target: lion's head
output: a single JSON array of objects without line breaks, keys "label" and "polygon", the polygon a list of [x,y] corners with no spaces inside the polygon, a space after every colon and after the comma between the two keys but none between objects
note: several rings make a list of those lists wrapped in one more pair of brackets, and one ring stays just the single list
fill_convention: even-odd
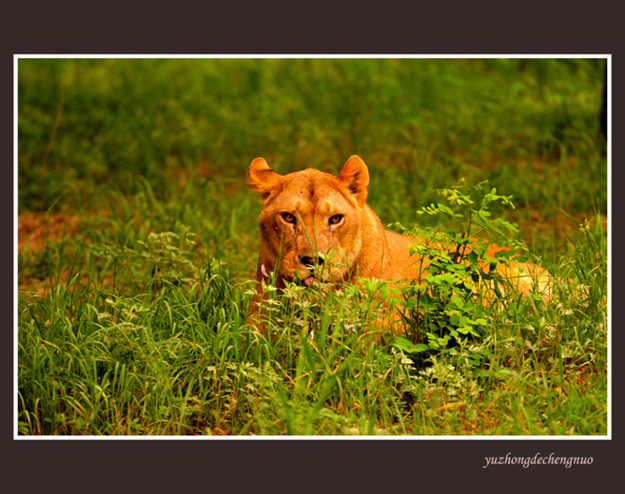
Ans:
[{"label": "lion's head", "polygon": [[358,156],[352,156],[345,164],[338,176],[312,169],[281,175],[271,169],[263,158],[256,158],[249,167],[249,182],[262,196],[263,201],[259,220],[261,240],[257,279],[266,279],[269,273],[276,270],[279,280],[300,281],[308,285],[316,278],[326,281],[340,281],[349,279],[360,255],[363,241],[361,224],[369,180],[368,168]]}]

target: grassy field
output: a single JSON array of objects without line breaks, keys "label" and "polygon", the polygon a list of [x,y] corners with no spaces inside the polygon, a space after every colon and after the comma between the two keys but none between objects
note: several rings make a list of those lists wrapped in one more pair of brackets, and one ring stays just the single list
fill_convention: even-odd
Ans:
[{"label": "grassy field", "polygon": [[[605,60],[228,59],[200,60],[21,59],[18,64],[18,349],[17,430],[24,435],[598,435],[607,434],[607,145],[599,130]],[[554,302],[508,297],[482,310],[473,334],[421,352],[426,340],[380,337],[369,321],[385,319],[377,295],[381,285],[324,292],[292,286],[272,298],[270,330],[262,335],[247,317],[257,256],[259,199],[246,186],[246,168],[255,156],[263,156],[280,174],[312,166],[336,174],[351,154],[360,154],[372,175],[368,201],[386,225],[399,222],[409,228],[455,227],[438,215],[416,214],[419,209],[442,200],[433,190],[488,181],[477,201],[491,188],[513,198],[514,208],[492,203],[491,215],[519,225],[514,239],[524,242],[533,261],[550,269],[558,283]]]}]

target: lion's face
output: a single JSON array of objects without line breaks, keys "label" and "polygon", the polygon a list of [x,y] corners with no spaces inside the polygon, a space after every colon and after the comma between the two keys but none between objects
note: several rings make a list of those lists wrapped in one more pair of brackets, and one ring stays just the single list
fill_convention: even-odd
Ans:
[{"label": "lion's face", "polygon": [[311,168],[282,176],[270,169],[265,160],[259,157],[251,163],[249,171],[249,183],[264,196],[259,220],[261,240],[261,253],[259,259],[259,277],[265,277],[275,269],[281,279],[300,281],[308,285],[315,278],[325,281],[340,281],[350,278],[350,267],[355,265],[362,248],[361,225],[362,208],[366,197],[366,189],[369,179],[366,167],[359,157],[351,157],[338,177]]}]

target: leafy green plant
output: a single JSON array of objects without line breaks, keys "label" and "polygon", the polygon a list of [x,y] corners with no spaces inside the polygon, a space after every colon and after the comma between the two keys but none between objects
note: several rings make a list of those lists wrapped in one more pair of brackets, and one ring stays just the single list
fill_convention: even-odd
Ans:
[{"label": "leafy green plant", "polygon": [[[405,323],[408,339],[400,337],[395,340],[395,345],[407,353],[428,355],[455,345],[460,340],[481,338],[492,317],[492,312],[508,302],[505,296],[511,283],[497,268],[499,264],[509,265],[512,259],[519,261],[527,260],[523,245],[511,237],[518,232],[516,225],[500,218],[492,218],[489,207],[497,202],[514,208],[511,197],[498,194],[495,188],[483,194],[484,181],[472,187],[462,181],[452,188],[435,190],[450,204],[432,204],[421,209],[418,214],[444,215],[453,219],[459,225],[457,230],[443,226],[423,231],[415,230],[408,233],[424,241],[410,246],[411,254],[416,256],[420,277],[398,290],[400,298],[396,300],[396,307]],[[507,249],[489,253],[491,242],[483,236],[488,236],[500,245],[509,245]],[[482,191],[480,199],[474,197]]]}]

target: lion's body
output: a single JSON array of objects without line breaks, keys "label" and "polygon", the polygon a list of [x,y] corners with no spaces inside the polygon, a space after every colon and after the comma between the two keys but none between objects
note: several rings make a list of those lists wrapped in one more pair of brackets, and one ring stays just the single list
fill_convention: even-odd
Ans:
[{"label": "lion's body", "polygon": [[[354,282],[358,277],[390,280],[413,279],[419,277],[418,267],[425,268],[416,255],[411,256],[409,246],[419,240],[384,229],[379,217],[366,203],[367,189],[369,178],[367,167],[359,157],[351,156],[337,177],[314,169],[308,169],[282,176],[270,169],[265,160],[259,157],[250,164],[249,183],[264,197],[259,220],[261,245],[257,271],[257,281],[266,280],[274,271],[278,287],[283,287],[285,281],[299,280],[308,285],[316,277],[323,281]],[[517,276],[517,287],[520,292],[529,293],[536,287],[543,290],[547,283],[547,273],[536,265],[516,263],[509,267],[498,267],[508,275]],[[502,249],[492,245],[491,252]]]}]

